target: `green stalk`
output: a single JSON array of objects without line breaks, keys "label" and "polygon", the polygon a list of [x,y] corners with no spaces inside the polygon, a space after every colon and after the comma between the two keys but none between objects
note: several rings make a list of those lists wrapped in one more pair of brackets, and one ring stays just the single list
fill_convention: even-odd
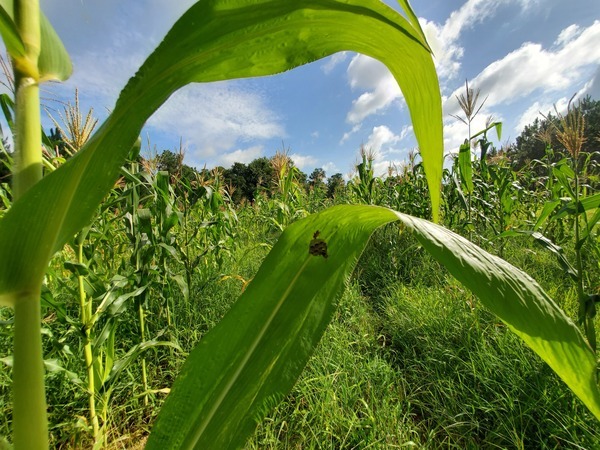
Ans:
[{"label": "green stalk", "polygon": [[579,244],[580,238],[580,234],[579,209],[580,205],[579,200],[580,196],[579,189],[579,157],[573,157],[573,163],[575,175],[574,179],[575,201],[575,241],[576,259],[577,281],[577,293],[579,304],[579,316],[583,322],[585,332],[588,342],[594,351],[596,351],[596,339],[594,322],[594,318],[587,312],[588,305],[584,290],[583,271],[583,265],[581,247]]},{"label": "green stalk", "polygon": [[44,369],[42,349],[40,304],[41,286],[41,281],[38,289],[23,293],[16,299],[14,311],[14,355],[13,378],[13,441],[15,449],[34,450],[48,448],[48,435],[44,377]]},{"label": "green stalk", "polygon": [[[92,423],[94,443],[97,443],[99,438],[99,423],[96,411],[95,396],[95,381],[92,345],[90,337],[90,331],[92,316],[91,301],[87,301],[87,298],[84,287],[84,277],[78,274],[78,280],[80,307],[81,321],[84,327],[84,354],[88,378],[88,389],[90,417]],[[83,236],[80,237],[78,244],[78,262],[83,264]]]},{"label": "green stalk", "polygon": [[[138,313],[140,325],[140,333],[141,343],[145,342],[145,314],[143,306],[143,301],[145,297],[145,293],[143,293],[141,299],[138,304]],[[147,376],[146,361],[143,356],[141,360],[142,366],[142,380],[144,393],[143,398],[144,406],[148,406],[148,387]]]},{"label": "green stalk", "polygon": [[[27,290],[18,294],[15,304],[14,315],[15,326],[14,338],[13,399],[14,404],[13,419],[13,440],[15,449],[35,450],[48,448],[48,430],[44,378],[44,370],[41,331],[41,315],[40,300],[42,279],[32,279]],[[42,178],[41,127],[38,77],[38,73],[23,73],[19,67],[37,67],[41,41],[39,4],[37,0],[15,0],[14,5],[15,22],[25,46],[26,53],[24,57],[29,64],[15,64],[16,107],[15,112],[16,131],[15,148],[16,157],[13,178],[13,193],[15,201],[19,198]]]}]

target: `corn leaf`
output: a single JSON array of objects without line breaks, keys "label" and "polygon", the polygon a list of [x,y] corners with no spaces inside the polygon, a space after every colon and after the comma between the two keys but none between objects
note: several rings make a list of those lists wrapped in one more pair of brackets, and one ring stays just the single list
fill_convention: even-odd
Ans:
[{"label": "corn leaf", "polygon": [[396,220],[395,214],[388,209],[365,206],[333,208],[289,226],[271,251],[255,277],[223,320],[203,338],[187,359],[151,433],[146,449],[223,449],[240,447],[255,427],[258,420],[290,390],[319,340],[335,309],[335,301],[341,294],[346,279],[372,232],[383,223]]},{"label": "corn leaf", "polygon": [[8,54],[13,58],[18,58],[24,56],[25,52],[25,48],[15,24],[10,14],[5,10],[4,3],[6,2],[0,2],[0,33],[5,44]]},{"label": "corn leaf", "polygon": [[278,73],[343,50],[354,50],[379,59],[389,67],[403,90],[411,115],[427,173],[434,216],[438,214],[443,153],[441,99],[432,59],[421,33],[399,14],[378,0],[336,0],[320,1],[208,0],[199,2],[186,12],[123,90],[110,116],[83,148],[71,159],[25,193],[0,220],[0,304],[12,305],[18,295],[42,278],[49,260],[73,235],[87,224],[120,172],[120,168],[148,118],[174,91],[191,82],[205,82]]},{"label": "corn leaf", "polygon": [[[72,64],[69,56],[63,44],[43,12],[40,17],[41,39],[41,47],[37,65],[36,76],[39,81],[64,81],[69,78],[72,72]],[[26,56],[24,45],[14,22],[14,0],[0,0],[0,32],[8,52],[16,65],[33,74],[33,69]]]},{"label": "corn leaf", "polygon": [[469,194],[473,194],[474,187],[472,173],[472,166],[471,147],[467,139],[460,147],[459,152],[459,164],[461,183],[462,189]]},{"label": "corn leaf", "polygon": [[596,362],[594,354],[577,328],[537,284],[523,272],[446,229],[430,222],[379,207],[342,205],[306,218],[288,227],[266,258],[257,275],[222,321],[202,339],[189,356],[160,413],[147,444],[147,449],[212,449],[239,448],[268,410],[289,392],[332,317],[336,300],[342,293],[345,281],[373,231],[383,224],[399,220],[415,233],[425,248],[468,288],[513,331],[544,359],[600,420],[600,394],[596,381]]}]

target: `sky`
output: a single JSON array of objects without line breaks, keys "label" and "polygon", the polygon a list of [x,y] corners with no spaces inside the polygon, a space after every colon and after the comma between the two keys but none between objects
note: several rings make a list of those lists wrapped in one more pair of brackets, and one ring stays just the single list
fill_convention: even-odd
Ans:
[{"label": "sky", "polygon": [[[274,155],[276,151],[286,151],[300,169],[309,174],[316,168],[323,168],[328,176],[338,173],[350,178],[361,145],[374,152],[377,175],[385,174],[390,166],[399,168],[416,147],[408,112],[397,84],[384,65],[365,56],[346,51],[282,74],[268,77],[190,85],[175,93],[149,120],[142,135],[144,153],[151,156],[165,149],[178,151],[181,145],[185,152],[185,163],[196,168],[220,166],[228,167],[235,162],[247,163],[258,157]],[[556,108],[563,112],[571,96],[600,98],[600,1],[594,0],[412,0],[411,4],[419,19],[434,53],[444,107],[444,144],[446,152],[456,151],[467,136],[467,127],[452,116],[462,114],[455,97],[464,92],[465,80],[487,100],[472,125],[472,133],[483,128],[488,117],[504,123],[501,140],[490,134],[497,147],[513,142],[526,124]],[[72,102],[77,87],[82,111],[93,108],[95,116],[103,120],[113,106],[121,89],[193,0],[41,0],[42,8],[62,39],[73,61],[74,74],[66,83],[44,85],[43,95],[45,108],[57,118],[63,107],[60,102]],[[46,116],[42,121],[47,129],[53,124]],[[385,0],[390,6],[398,8],[396,1]]]}]

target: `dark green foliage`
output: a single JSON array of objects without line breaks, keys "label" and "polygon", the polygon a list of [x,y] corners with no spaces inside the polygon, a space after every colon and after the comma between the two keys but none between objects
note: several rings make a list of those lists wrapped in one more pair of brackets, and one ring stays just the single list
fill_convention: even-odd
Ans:
[{"label": "dark green foliage", "polygon": [[334,198],[342,193],[345,188],[345,182],[341,173],[337,173],[328,178],[327,183],[327,196],[330,198]]},{"label": "dark green foliage", "polygon": [[[509,149],[508,154],[515,164],[515,168],[519,169],[534,160],[542,160],[546,155],[546,143],[558,153],[553,158],[551,162],[556,162],[566,154],[566,149],[559,142],[553,132],[558,123],[557,116],[550,111],[542,118],[536,118],[533,123],[525,126],[521,134],[517,137],[514,145]],[[585,121],[585,141],[582,148],[582,152],[587,153],[597,152],[600,133],[600,100],[592,100],[589,96],[581,100],[575,107],[580,109]],[[547,131],[551,132],[550,142],[544,142]],[[537,174],[542,175],[540,167]]]}]

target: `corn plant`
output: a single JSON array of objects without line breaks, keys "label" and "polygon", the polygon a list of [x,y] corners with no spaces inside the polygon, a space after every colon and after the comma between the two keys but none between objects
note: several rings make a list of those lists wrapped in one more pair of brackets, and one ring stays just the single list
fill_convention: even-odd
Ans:
[{"label": "corn plant", "polygon": [[304,198],[304,193],[297,179],[299,170],[293,164],[293,162],[286,151],[281,152],[277,151],[275,156],[271,160],[271,164],[274,170],[275,176],[273,181],[274,185],[274,193],[273,198],[269,202],[275,212],[275,216],[269,218],[280,231],[281,231],[294,220],[307,214],[303,208]]},{"label": "corn plant", "polygon": [[357,174],[351,181],[349,185],[355,196],[358,202],[368,204],[380,204],[380,196],[379,187],[381,180],[375,176],[373,165],[375,158],[374,152],[361,145],[360,152],[361,162],[356,164],[356,170]]},{"label": "corn plant", "polygon": [[[553,167],[552,174],[555,178],[553,185],[553,198],[546,203],[535,225],[532,235],[536,241],[556,255],[559,263],[571,279],[575,282],[579,304],[578,321],[583,326],[587,338],[592,348],[596,349],[596,332],[594,323],[596,314],[596,306],[600,301],[597,294],[588,292],[590,288],[589,271],[585,268],[583,247],[587,242],[595,249],[598,245],[593,231],[600,220],[600,194],[587,195],[587,186],[583,183],[592,159],[592,154],[582,154],[581,149],[585,140],[584,135],[585,121],[579,108],[572,107],[569,102],[567,113],[563,115],[557,112],[559,127],[555,126],[556,137],[570,155]],[[569,217],[572,221],[575,260],[573,264],[567,260],[561,247],[537,231],[549,220],[550,223],[563,220]],[[588,218],[588,211],[592,216]]]},{"label": "corn plant", "polygon": [[[189,83],[278,73],[342,50],[355,50],[385,62],[399,84],[411,113],[428,182],[433,220],[438,220],[442,166],[442,132],[441,99],[430,51],[416,17],[406,0],[398,1],[405,17],[376,0],[295,0],[200,0],[186,12],[126,86],[107,120],[75,156],[42,179],[39,115],[39,83],[49,79],[65,79],[71,71],[67,54],[34,0],[1,1],[0,29],[15,66],[16,96],[17,163],[14,172],[14,204],[0,221],[0,304],[14,308],[13,441],[17,449],[47,448],[47,426],[40,330],[40,296],[44,273],[53,254],[89,223],[97,207],[112,186],[146,119],[177,89]],[[600,418],[600,397],[596,377],[596,358],[579,331],[531,278],[438,225],[374,206],[338,206],[296,222],[286,229],[260,270],[224,319],[201,340],[186,362],[154,426],[147,448],[239,448],[265,412],[289,391],[323,333],[349,273],[373,229],[397,219],[420,238],[422,245],[444,264],[562,377],[596,417]]]}]

